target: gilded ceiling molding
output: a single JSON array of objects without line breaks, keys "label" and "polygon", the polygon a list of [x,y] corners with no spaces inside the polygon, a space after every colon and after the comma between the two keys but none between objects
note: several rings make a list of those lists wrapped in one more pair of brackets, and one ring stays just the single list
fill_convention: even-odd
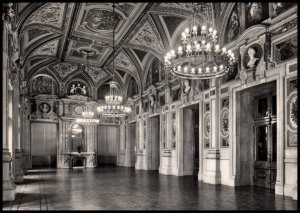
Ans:
[{"label": "gilded ceiling molding", "polygon": [[32,24],[36,24],[49,25],[60,29],[62,28],[64,11],[65,11],[65,7],[66,3],[48,3],[44,5],[43,5],[28,18],[27,19],[23,25],[22,28],[23,29]]}]

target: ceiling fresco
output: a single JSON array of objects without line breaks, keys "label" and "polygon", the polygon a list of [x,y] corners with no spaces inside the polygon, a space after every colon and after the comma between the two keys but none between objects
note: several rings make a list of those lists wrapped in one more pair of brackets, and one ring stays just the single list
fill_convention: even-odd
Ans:
[{"label": "ceiling fresco", "polygon": [[[181,35],[181,28],[190,23],[193,17],[192,8],[192,3],[156,3],[148,2],[132,3],[128,2],[116,3],[115,14],[112,9],[112,3],[105,2],[75,3],[51,3],[16,3],[16,29],[19,34],[20,42],[20,58],[25,69],[25,76],[34,77],[35,72],[41,72],[42,68],[48,68],[54,70],[62,81],[68,80],[70,76],[77,75],[77,73],[83,73],[88,76],[93,84],[97,85],[110,77],[114,73],[120,82],[129,82],[130,77],[136,79],[139,88],[145,89],[146,87],[141,79],[146,79],[146,69],[154,57],[163,63],[164,55]],[[229,42],[245,30],[245,25],[240,22],[247,16],[233,13],[242,3],[228,3],[208,3],[208,22],[217,28],[222,42]],[[116,47],[115,62],[116,71],[112,71],[113,45],[113,31],[115,27],[115,43]],[[195,19],[201,24],[204,20],[203,15],[196,15]],[[233,28],[231,34],[221,34],[225,29]],[[245,12],[247,4],[243,3]],[[253,24],[247,21],[246,26]]]}]

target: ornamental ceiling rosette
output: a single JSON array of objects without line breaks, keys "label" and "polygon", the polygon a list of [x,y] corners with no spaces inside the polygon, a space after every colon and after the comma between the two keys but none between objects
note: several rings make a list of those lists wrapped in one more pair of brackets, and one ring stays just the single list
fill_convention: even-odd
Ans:
[{"label": "ornamental ceiling rosette", "polygon": [[49,42],[39,47],[38,49],[33,52],[31,56],[42,55],[52,56],[56,56],[57,51],[58,47],[58,41],[60,40],[55,40],[50,42]]},{"label": "ornamental ceiling rosette", "polygon": [[65,3],[48,3],[43,6],[30,16],[26,21],[23,26],[23,28],[31,24],[38,24],[49,25],[57,28],[61,28],[62,26],[63,20],[63,16],[65,9]]}]

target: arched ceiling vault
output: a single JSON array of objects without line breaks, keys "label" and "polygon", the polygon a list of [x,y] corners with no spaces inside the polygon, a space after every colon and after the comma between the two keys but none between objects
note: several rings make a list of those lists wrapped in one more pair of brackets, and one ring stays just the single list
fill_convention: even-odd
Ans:
[{"label": "arched ceiling vault", "polygon": [[[192,16],[190,3],[121,3],[116,5],[116,16],[112,12],[112,3],[101,2],[81,3],[16,3],[16,29],[19,33],[21,58],[25,72],[25,78],[28,79],[44,68],[56,73],[59,80],[63,83],[71,77],[81,72],[88,76],[94,86],[98,87],[102,83],[111,77],[113,71],[121,85],[126,85],[132,75],[137,82],[140,89],[145,89],[143,82],[147,75],[146,69],[155,57],[162,61],[164,54],[173,46],[181,31],[177,28],[182,28],[183,24],[191,20]],[[222,19],[222,15],[228,6],[215,3],[220,5],[214,6],[210,5],[209,16],[214,25],[219,24],[214,18]],[[115,41],[117,49],[115,56],[115,71],[111,69],[112,57],[112,30],[115,25]],[[198,21],[202,21],[204,17],[197,17]],[[218,18],[213,15],[222,12]],[[85,56],[86,51],[90,53],[89,57]]]}]

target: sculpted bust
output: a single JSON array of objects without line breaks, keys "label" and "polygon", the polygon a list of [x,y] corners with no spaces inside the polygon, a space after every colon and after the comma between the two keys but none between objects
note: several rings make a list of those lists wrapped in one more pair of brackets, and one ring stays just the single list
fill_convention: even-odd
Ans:
[{"label": "sculpted bust", "polygon": [[250,47],[247,51],[248,57],[249,55],[249,60],[247,64],[247,66],[251,68],[256,66],[256,62],[257,62],[259,58],[255,57],[256,53],[256,50],[254,48]]}]

